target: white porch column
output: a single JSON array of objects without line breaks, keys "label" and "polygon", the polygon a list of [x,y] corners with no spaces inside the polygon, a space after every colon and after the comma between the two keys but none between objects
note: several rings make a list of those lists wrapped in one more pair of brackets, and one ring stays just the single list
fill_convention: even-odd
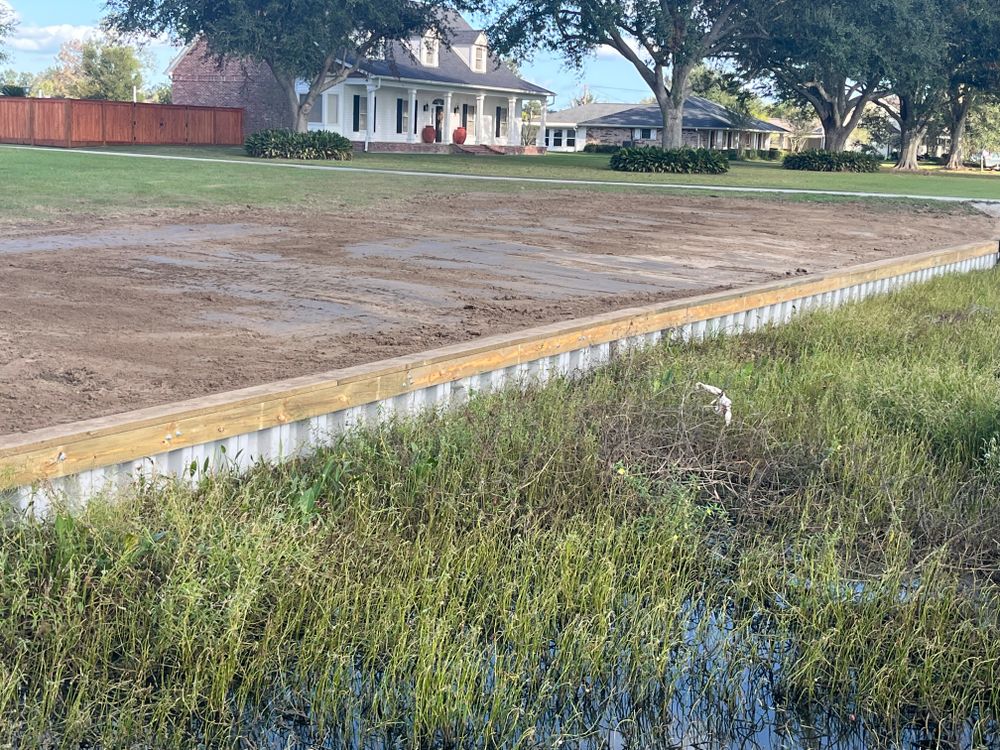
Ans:
[{"label": "white porch column", "polygon": [[475,144],[483,144],[487,139],[483,129],[484,119],[485,95],[479,93],[476,98],[475,134]]},{"label": "white porch column", "polygon": [[508,125],[507,144],[511,146],[520,146],[520,112],[516,110],[518,101],[515,97],[508,98]]},{"label": "white porch column", "polygon": [[536,146],[540,148],[545,147],[545,135],[547,120],[547,97],[541,100],[541,111],[539,128],[536,139]]},{"label": "white porch column", "polygon": [[453,140],[452,133],[453,133],[452,120],[452,92],[447,92],[444,97],[444,120],[442,138],[442,143],[447,144],[452,144]]},{"label": "white porch column", "polygon": [[408,110],[409,114],[408,121],[408,126],[407,141],[411,143],[415,142],[417,138],[417,124],[416,99],[417,89],[411,88],[408,93],[409,95]]},{"label": "white porch column", "polygon": [[366,143],[366,151],[369,144],[375,142],[376,124],[376,102],[375,93],[377,89],[374,85],[368,83],[367,90],[367,120]]}]

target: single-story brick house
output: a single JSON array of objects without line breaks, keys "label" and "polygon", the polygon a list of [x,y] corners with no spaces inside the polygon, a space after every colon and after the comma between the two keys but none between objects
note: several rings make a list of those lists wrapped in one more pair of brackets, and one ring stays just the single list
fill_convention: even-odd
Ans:
[{"label": "single-story brick house", "polygon": [[[658,106],[621,103],[591,103],[547,114],[545,126],[544,144],[552,151],[582,151],[587,144],[622,146],[625,142],[640,145],[659,145],[663,120]],[[716,103],[697,96],[687,98],[683,116],[683,139],[686,146],[716,149],[768,149],[772,147],[772,137],[786,132],[783,127],[757,119],[745,117]]]},{"label": "single-story brick house", "polygon": [[[526,101],[542,101],[543,110],[552,92],[518,77],[489,49],[487,37],[456,14],[450,14],[451,39],[447,45],[431,33],[393,45],[385,60],[366,61],[345,81],[326,89],[310,112],[310,128],[334,131],[354,141],[357,148],[373,151],[406,151],[447,152],[453,150],[455,130],[460,126],[466,129],[465,148],[517,153],[544,149],[542,134],[526,150],[522,142],[522,108]],[[249,61],[227,60],[220,65],[202,40],[183,50],[167,69],[172,81],[172,100],[175,104],[244,107],[246,132],[272,127],[288,127],[290,119],[286,98],[267,66]],[[299,93],[308,91],[303,82]]]}]

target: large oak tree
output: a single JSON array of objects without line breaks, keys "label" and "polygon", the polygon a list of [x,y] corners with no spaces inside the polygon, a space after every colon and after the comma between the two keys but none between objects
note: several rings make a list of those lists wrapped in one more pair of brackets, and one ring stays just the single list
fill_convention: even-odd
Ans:
[{"label": "large oak tree", "polygon": [[850,136],[858,126],[867,106],[884,94],[884,64],[881,53],[887,42],[884,32],[882,13],[885,0],[824,0],[788,0],[783,12],[766,24],[764,34],[748,37],[738,56],[744,75],[769,79],[779,99],[811,106],[824,129],[826,150],[844,151]]},{"label": "large oak tree", "polygon": [[490,37],[502,52],[529,55],[538,47],[560,54],[577,66],[598,48],[610,46],[633,65],[649,87],[662,115],[662,146],[675,149],[682,145],[683,108],[689,93],[689,81],[692,71],[707,59],[727,57],[735,51],[744,37],[760,34],[765,23],[776,16],[785,0],[572,0],[539,0],[533,3],[514,0],[499,3],[470,0],[464,3],[491,14]]},{"label": "large oak tree", "polygon": [[[169,34],[186,44],[203,37],[212,55],[253,61],[267,65],[287,96],[290,127],[306,131],[309,113],[320,93],[350,76],[366,59],[387,53],[391,44],[433,30],[445,41],[448,37],[442,0],[407,1],[403,0],[226,0],[108,0],[108,25],[117,31],[153,35]],[[306,95],[300,97],[296,86],[300,80],[307,83]]]}]

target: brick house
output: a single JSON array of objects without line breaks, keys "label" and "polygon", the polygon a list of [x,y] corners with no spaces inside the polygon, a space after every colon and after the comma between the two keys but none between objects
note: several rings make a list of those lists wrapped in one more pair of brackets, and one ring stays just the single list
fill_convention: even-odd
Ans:
[{"label": "brick house", "polygon": [[[627,142],[642,145],[659,145],[662,127],[662,117],[658,105],[640,105],[624,103],[592,103],[548,114],[545,123],[543,140],[548,149],[555,151],[581,151],[587,144],[620,146]],[[784,128],[768,122],[743,116],[716,103],[697,96],[689,96],[683,114],[683,141],[686,146],[716,149],[768,149],[772,147],[772,137],[786,132]]]},{"label": "brick house", "polygon": [[[329,87],[317,100],[310,114],[309,129],[331,130],[352,139],[357,148],[372,151],[408,151],[447,152],[454,149],[459,129],[464,130],[464,149],[519,153],[543,150],[543,132],[527,150],[522,142],[522,110],[525,102],[534,100],[546,103],[552,92],[517,77],[489,48],[487,38],[458,15],[450,17],[451,39],[447,45],[430,33],[393,45],[386,60],[365,61],[346,81]],[[169,67],[173,103],[241,107],[245,109],[245,128],[248,133],[267,127],[289,127],[291,118],[287,97],[266,65],[248,61],[226,60],[220,65],[202,40],[183,50]],[[299,85],[300,96],[308,90],[304,82]]]}]

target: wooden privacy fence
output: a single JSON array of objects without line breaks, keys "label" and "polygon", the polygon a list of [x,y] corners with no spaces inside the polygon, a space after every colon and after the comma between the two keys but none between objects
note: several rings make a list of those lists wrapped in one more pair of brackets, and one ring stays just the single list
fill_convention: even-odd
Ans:
[{"label": "wooden privacy fence", "polygon": [[664,337],[691,339],[748,332],[770,324],[780,324],[805,311],[833,308],[946,274],[991,269],[998,265],[998,243],[991,242],[884,261],[807,277],[609,313],[351,368],[23,434],[0,436],[0,498],[39,513],[57,496],[81,503],[102,492],[122,487],[139,476],[192,477],[192,466],[199,469],[229,465],[244,469],[259,459],[275,461],[308,451],[357,424],[443,404],[510,383],[585,372],[603,364],[630,347],[652,344]]},{"label": "wooden privacy fence", "polygon": [[243,141],[243,109],[85,100],[0,97],[0,143],[65,147],[116,145],[241,145]]}]

